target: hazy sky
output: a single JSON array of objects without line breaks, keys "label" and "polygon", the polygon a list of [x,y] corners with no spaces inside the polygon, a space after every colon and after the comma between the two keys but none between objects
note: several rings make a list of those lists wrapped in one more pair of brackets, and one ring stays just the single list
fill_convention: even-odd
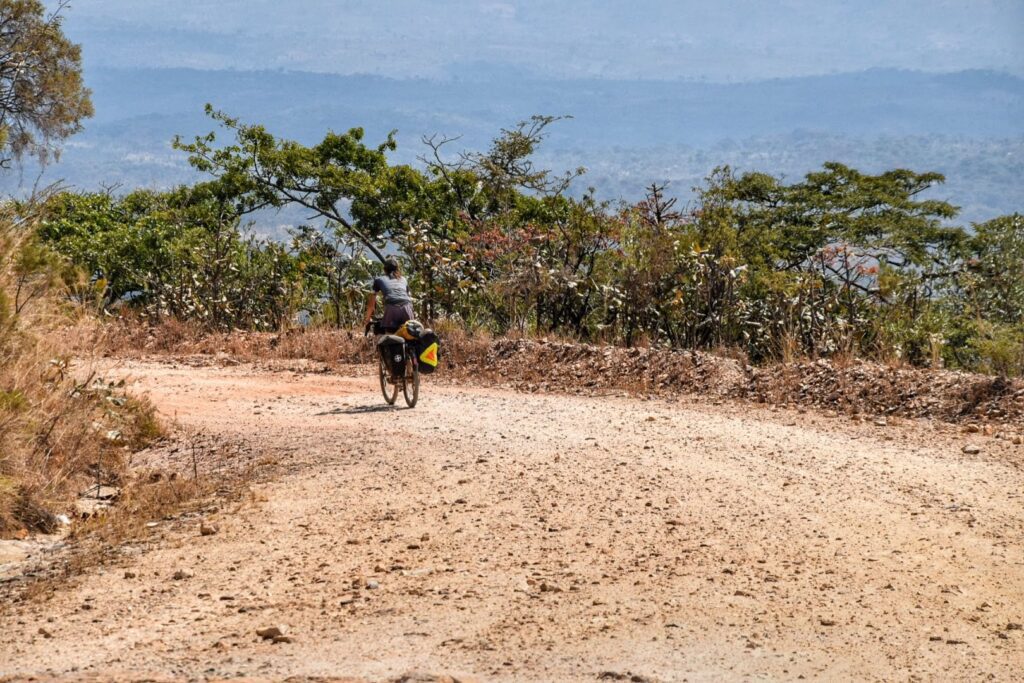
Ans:
[{"label": "hazy sky", "polygon": [[1024,75],[1024,0],[430,0],[75,0],[67,12],[66,30],[84,45],[87,66],[142,66],[253,69],[278,68],[343,73],[369,73],[399,77],[469,75],[490,69],[513,69],[559,77],[756,79],[891,67],[937,71],[988,68]]}]

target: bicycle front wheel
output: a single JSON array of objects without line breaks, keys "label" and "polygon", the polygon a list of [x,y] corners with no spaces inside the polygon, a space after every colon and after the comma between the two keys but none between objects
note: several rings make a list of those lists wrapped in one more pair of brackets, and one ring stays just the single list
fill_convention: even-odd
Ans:
[{"label": "bicycle front wheel", "polygon": [[407,364],[405,381],[403,383],[403,392],[406,404],[410,408],[414,408],[418,400],[418,396],[420,381],[420,375],[417,364],[410,359]]}]

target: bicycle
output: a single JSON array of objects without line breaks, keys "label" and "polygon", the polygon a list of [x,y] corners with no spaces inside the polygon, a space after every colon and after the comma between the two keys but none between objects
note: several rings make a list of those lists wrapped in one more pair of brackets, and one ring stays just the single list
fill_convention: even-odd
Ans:
[{"label": "bicycle", "polygon": [[[378,376],[382,394],[387,404],[393,406],[396,402],[400,386],[406,403],[409,408],[413,408],[417,405],[420,383],[420,373],[415,348],[404,339],[396,335],[388,334],[383,330],[380,320],[373,320],[364,329],[364,337],[370,335],[371,330],[376,335],[381,335],[375,347],[378,361]],[[388,353],[392,358],[385,359],[384,346],[389,346]]]}]

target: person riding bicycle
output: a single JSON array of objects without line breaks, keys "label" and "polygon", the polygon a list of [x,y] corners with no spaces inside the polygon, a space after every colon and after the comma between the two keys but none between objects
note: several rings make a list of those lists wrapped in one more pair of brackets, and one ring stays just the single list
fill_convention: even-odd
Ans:
[{"label": "person riding bicycle", "polygon": [[378,292],[383,293],[385,309],[381,327],[386,334],[393,334],[406,322],[413,319],[412,299],[409,294],[407,280],[402,276],[399,263],[394,257],[387,257],[384,262],[385,275],[374,279],[371,292],[368,299],[366,313],[364,317],[364,327],[369,325],[376,309]]}]

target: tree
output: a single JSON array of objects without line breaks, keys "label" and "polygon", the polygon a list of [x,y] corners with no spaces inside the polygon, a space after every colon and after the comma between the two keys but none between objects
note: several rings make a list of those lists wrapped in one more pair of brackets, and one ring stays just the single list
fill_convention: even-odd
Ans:
[{"label": "tree", "polygon": [[1024,215],[1014,214],[997,218],[975,226],[975,233],[971,241],[970,273],[973,277],[972,296],[980,312],[997,321],[1014,324],[1024,324]]},{"label": "tree", "polygon": [[0,165],[6,165],[28,153],[36,155],[43,162],[58,151],[60,142],[82,129],[82,121],[94,114],[89,92],[82,80],[80,47],[67,39],[61,28],[61,12],[68,4],[62,1],[48,16],[40,0],[0,0]]},{"label": "tree", "polygon": [[196,321],[214,329],[277,329],[290,319],[302,290],[297,262],[283,244],[243,236],[239,217],[218,183],[204,183],[160,193],[141,189],[118,199],[107,194],[57,194],[46,205],[46,217],[37,231],[42,241],[87,272],[96,298],[104,308],[129,302],[154,320],[167,316]]},{"label": "tree", "polygon": [[[196,169],[215,175],[225,194],[236,198],[236,208],[240,216],[263,208],[297,204],[334,223],[347,235],[358,240],[380,260],[384,261],[383,242],[387,237],[380,223],[357,222],[353,217],[377,207],[384,201],[397,201],[396,197],[382,197],[381,190],[391,172],[385,153],[396,148],[393,132],[379,147],[371,148],[363,144],[364,130],[355,127],[342,134],[329,132],[319,144],[310,147],[288,140],[276,138],[262,126],[246,124],[206,105],[206,113],[236,135],[234,143],[217,148],[215,133],[198,137],[191,143],[185,143],[178,137],[173,146],[188,153],[190,162]],[[411,183],[405,192],[416,192],[416,172],[402,174]]]},{"label": "tree", "polygon": [[572,117],[566,116],[533,115],[528,121],[520,121],[514,128],[501,130],[486,153],[465,152],[459,153],[454,161],[445,161],[442,149],[459,138],[431,136],[422,140],[431,150],[431,155],[419,157],[431,175],[440,179],[449,191],[460,211],[475,219],[485,218],[515,209],[525,194],[535,197],[554,197],[562,195],[576,179],[587,172],[583,166],[557,175],[548,169],[537,168],[532,157],[547,135],[547,129],[552,124]]},{"label": "tree", "polygon": [[339,328],[354,321],[362,314],[365,303],[365,282],[371,278],[371,261],[364,256],[362,248],[335,226],[329,224],[323,229],[305,225],[292,230],[292,248],[303,286],[303,306],[311,315],[319,314],[320,320]]}]

